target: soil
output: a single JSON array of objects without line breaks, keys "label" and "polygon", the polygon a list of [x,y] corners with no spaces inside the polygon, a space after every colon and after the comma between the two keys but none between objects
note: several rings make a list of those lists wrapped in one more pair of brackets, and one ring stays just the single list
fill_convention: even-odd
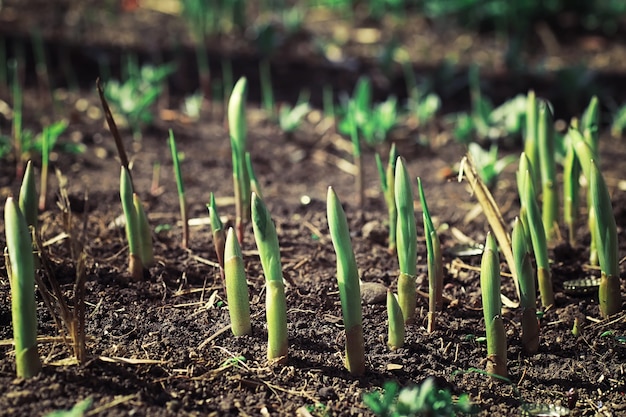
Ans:
[{"label": "soil", "polygon": [[[363,302],[367,371],[363,377],[352,377],[343,366],[344,339],[334,257],[325,215],[326,187],[335,188],[347,211],[356,259],[363,282],[395,288],[399,265],[386,246],[386,211],[374,163],[374,149],[365,149],[365,200],[362,207],[356,206],[349,140],[336,134],[332,125],[315,110],[297,133],[286,135],[258,109],[257,60],[248,43],[225,38],[210,47],[233,59],[236,75],[250,75],[249,147],[266,202],[277,226],[287,291],[289,330],[289,357],[285,366],[267,364],[263,274],[249,224],[243,247],[253,318],[253,334],[236,338],[230,334],[228,312],[205,207],[211,191],[216,195],[220,213],[232,222],[234,215],[230,146],[219,101],[197,122],[187,121],[174,109],[197,78],[192,68],[180,69],[170,84],[169,95],[159,103],[159,119],[138,141],[122,130],[132,166],[135,187],[145,204],[154,235],[156,262],[143,282],[130,282],[127,270],[127,249],[123,229],[113,224],[122,211],[119,199],[119,165],[113,140],[105,125],[93,84],[98,72],[92,53],[105,51],[113,61],[121,50],[134,50],[145,60],[149,49],[171,53],[168,37],[154,27],[165,27],[185,38],[179,21],[146,8],[117,15],[102,33],[80,26],[73,38],[61,23],[81,2],[64,1],[52,10],[46,2],[6,2],[1,12],[2,35],[9,46],[16,39],[28,42],[28,27],[40,25],[52,61],[64,59],[54,52],[64,50],[79,74],[79,90],[56,89],[54,108],[35,81],[33,67],[26,65],[25,128],[39,132],[43,122],[65,117],[71,122],[61,141],[86,144],[84,154],[53,153],[53,164],[66,176],[75,224],[73,234],[80,237],[79,225],[85,222],[87,263],[86,308],[87,363],[74,365],[70,348],[62,342],[52,316],[39,297],[39,348],[44,364],[41,374],[29,380],[15,379],[9,285],[4,270],[0,278],[0,416],[39,416],[58,409],[68,409],[87,396],[94,399],[88,415],[119,416],[214,416],[371,415],[362,402],[363,393],[379,389],[389,379],[408,386],[434,375],[439,386],[459,395],[467,392],[484,416],[519,415],[522,404],[550,404],[568,406],[572,416],[617,416],[626,413],[624,361],[626,357],[626,314],[601,321],[596,296],[572,296],[563,292],[563,281],[599,274],[587,265],[589,233],[581,223],[573,248],[563,242],[550,251],[557,304],[543,312],[539,353],[528,357],[520,347],[520,311],[506,308],[503,313],[508,341],[509,385],[474,371],[485,368],[486,351],[479,281],[480,255],[459,258],[452,249],[462,241],[483,243],[489,228],[466,184],[449,176],[464,154],[464,147],[454,142],[443,116],[430,126],[398,128],[392,135],[412,177],[421,176],[428,203],[444,247],[446,305],[432,334],[424,329],[428,300],[418,296],[418,321],[408,327],[405,348],[390,352],[386,344],[386,311],[384,303],[368,299]],[[376,68],[365,53],[353,50],[358,69],[341,69],[301,52],[313,35],[328,29],[312,23],[304,39],[273,63],[275,89],[280,100],[294,100],[300,87],[310,87],[318,101],[321,87],[330,81],[336,91],[349,91],[360,74],[375,75]],[[61,213],[55,203],[60,182],[52,177],[47,210],[40,214],[41,231],[54,275],[70,298],[75,270],[66,239],[51,240],[64,231]],[[601,165],[612,196],[620,243],[620,257],[626,256],[626,142],[603,136],[601,140]],[[565,101],[551,76],[539,79],[507,73],[496,64],[487,80],[496,102],[533,86],[549,94],[557,104]],[[182,232],[171,158],[166,140],[170,127],[176,135],[192,222],[189,249],[181,249]],[[509,225],[519,211],[513,166],[508,167],[492,191]],[[0,166],[0,198],[18,192],[14,161],[8,158]],[[425,242],[418,239],[418,289],[427,292]],[[426,25],[426,35],[445,48],[450,32]],[[611,97],[618,103],[621,75],[603,77],[597,85],[616,86]],[[443,98],[466,97],[448,107],[467,106],[467,89],[463,88]],[[599,38],[611,45],[606,55],[618,60],[619,41]],[[494,42],[487,38],[474,40],[474,56]],[[511,280],[503,276],[503,294],[516,298]],[[521,147],[519,141],[502,147],[506,153],[519,154]],[[0,124],[3,133],[10,132],[11,120],[2,112]],[[62,71],[51,65],[52,79],[62,87]],[[416,201],[417,236],[422,236],[421,209]],[[379,94],[394,92],[394,78],[378,89]],[[575,318],[581,325],[581,335],[571,334]],[[162,165],[154,188],[153,165]],[[7,91],[0,90],[0,100],[12,103]],[[561,62],[571,62],[571,55],[562,50]],[[567,118],[581,108],[563,110]],[[114,35],[128,28],[124,38]]]}]

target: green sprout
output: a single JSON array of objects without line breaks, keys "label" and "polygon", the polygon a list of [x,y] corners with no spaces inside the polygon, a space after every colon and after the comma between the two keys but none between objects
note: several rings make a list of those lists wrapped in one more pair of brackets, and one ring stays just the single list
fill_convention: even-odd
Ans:
[{"label": "green sprout", "polygon": [[287,331],[286,302],[281,263],[279,245],[275,227],[268,210],[262,200],[257,194],[253,192],[251,210],[254,235],[256,242],[265,276],[266,288],[266,313],[268,332],[268,349],[267,354],[269,362],[286,363],[288,352],[288,338]]},{"label": "green sprout", "polygon": [[394,177],[395,173],[395,166],[398,155],[397,154],[395,142],[393,143],[390,149],[388,162],[386,168],[383,167],[382,161],[380,156],[377,152],[375,155],[376,161],[384,197],[388,211],[389,230],[388,241],[388,251],[391,255],[396,253],[396,242],[397,212],[395,200],[394,186],[395,181]]},{"label": "green sprout", "polygon": [[327,215],[330,233],[337,259],[337,279],[341,301],[343,318],[346,336],[346,343],[345,347],[346,357],[345,366],[352,375],[362,375],[365,371],[365,359],[359,275],[354,254],[352,247],[346,215],[334,190],[329,186],[327,196]]},{"label": "green sprout", "polygon": [[413,195],[408,173],[405,166],[405,163],[402,157],[398,157],[396,164],[394,189],[396,206],[398,211],[397,226],[397,253],[399,262],[400,272],[398,280],[398,300],[403,313],[405,323],[411,323],[414,319],[416,306],[417,302],[416,298],[417,246],[417,236],[413,203]]},{"label": "green sprout", "polygon": [[57,141],[59,136],[65,131],[68,125],[68,121],[62,120],[45,127],[41,135],[41,139],[35,142],[41,144],[42,165],[41,180],[41,187],[39,199],[39,210],[44,211],[46,204],[48,180],[49,164],[49,159],[50,153]]},{"label": "green sprout", "polygon": [[518,273],[518,279],[520,290],[520,305],[522,309],[522,335],[521,337],[522,345],[527,354],[531,355],[537,352],[539,344],[539,323],[536,312],[536,292],[534,272],[532,266],[530,258],[530,251],[523,222],[517,217],[514,223],[512,238],[513,253]]},{"label": "green sprout", "polygon": [[224,258],[224,267],[228,307],[231,323],[231,330],[235,336],[241,336],[251,333],[250,308],[247,282],[246,279],[245,267],[240,246],[238,241],[232,228],[229,228],[226,239]]},{"label": "green sprout", "polygon": [[87,397],[87,398],[77,403],[69,410],[59,410],[51,412],[45,415],[45,417],[84,417],[89,409],[92,405],[93,401],[93,397]]},{"label": "green sprout", "polygon": [[537,190],[541,183],[540,172],[538,127],[539,109],[536,97],[535,92],[532,90],[528,92],[526,106],[526,128],[524,142],[524,152],[529,160],[533,175],[533,185]]},{"label": "green sprout", "polygon": [[404,317],[396,296],[390,289],[387,292],[386,304],[388,319],[388,346],[392,351],[403,347],[404,345],[405,334]]},{"label": "green sprout", "polygon": [[240,78],[233,88],[229,102],[228,109],[228,118],[230,134],[230,139],[232,151],[233,176],[236,211],[236,221],[237,237],[240,243],[243,243],[245,225],[250,220],[250,179],[245,156],[246,151],[247,129],[246,116],[245,112],[246,90],[247,82],[246,78]]},{"label": "green sprout", "polygon": [[214,195],[211,191],[210,198],[210,202],[207,206],[209,213],[214,246],[220,267],[222,278],[224,278],[224,254],[226,238],[226,234],[218,212]]},{"label": "green sprout", "polygon": [[[580,131],[594,156],[593,158],[599,165],[599,154],[598,150],[599,144],[599,132],[598,128],[599,120],[599,105],[597,97],[593,96],[582,117],[580,125]],[[591,234],[590,253],[590,265],[598,266],[598,241],[601,237],[597,236],[595,232],[596,214],[591,201],[591,195],[589,192],[587,195],[588,219],[588,226]]]},{"label": "green sprout", "polygon": [[251,156],[249,152],[246,152],[245,157],[247,170],[249,175],[251,192],[253,192],[262,199],[263,197],[260,184],[253,168]]},{"label": "green sprout", "polygon": [[597,248],[601,274],[599,293],[599,301],[601,314],[605,317],[615,314],[621,310],[621,300],[617,228],[608,189],[594,157],[595,153],[577,130],[569,129],[568,134],[573,142],[578,159],[582,167],[583,172],[588,181],[591,204],[590,208],[596,213],[593,232],[597,237]]},{"label": "green sprout", "polygon": [[535,198],[536,194],[534,188],[532,170],[531,164],[525,154],[526,153],[522,153],[517,177],[518,186],[522,208],[520,216],[525,216],[524,224],[527,225],[537,266],[537,278],[541,297],[542,305],[546,307],[554,304],[554,295],[548,253],[546,234],[541,220],[541,216],[537,202]]},{"label": "green sprout", "polygon": [[127,79],[122,82],[115,80],[111,80],[106,84],[105,95],[107,100],[112,103],[131,129],[136,140],[141,138],[141,131],[144,126],[153,124],[154,116],[151,108],[163,91],[165,79],[174,72],[175,68],[174,64],[163,65],[159,67],[144,66],[140,69],[134,61],[129,59],[127,71]]},{"label": "green sprout", "polygon": [[555,242],[559,235],[558,215],[559,207],[556,172],[554,131],[551,111],[546,102],[540,101],[538,109],[538,118],[537,137],[539,149],[539,166],[533,165],[533,168],[539,168],[542,188],[542,221],[548,242]]},{"label": "green sprout", "polygon": [[35,298],[35,274],[31,235],[25,218],[20,209],[18,203],[10,196],[6,201],[4,216],[6,240],[8,251],[8,265],[12,304],[12,317],[16,358],[16,366],[17,376],[23,378],[30,378],[38,374],[41,368],[41,362],[37,348],[37,306]]},{"label": "green sprout", "polygon": [[376,416],[385,417],[419,417],[423,416],[434,417],[452,417],[462,414],[473,414],[477,412],[476,405],[471,402],[468,394],[462,394],[455,401],[449,389],[441,389],[436,386],[434,378],[430,377],[422,382],[420,386],[405,387],[401,389],[395,381],[386,381],[383,387],[383,393],[377,392],[364,393],[363,402]]},{"label": "green sprout", "polygon": [[496,183],[498,178],[507,166],[515,160],[515,156],[511,155],[498,159],[498,145],[491,145],[490,150],[485,150],[482,146],[474,142],[468,143],[468,150],[474,162],[477,171],[480,177],[489,189],[493,189]]},{"label": "green sprout", "polygon": [[493,374],[505,377],[507,376],[507,346],[506,335],[501,314],[501,303],[500,288],[501,282],[499,256],[497,245],[495,239],[490,232],[487,237],[486,244],[481,263],[480,281],[483,303],[483,311],[485,323],[487,340],[487,372]]},{"label": "green sprout", "polygon": [[133,192],[133,202],[138,228],[140,244],[139,245],[139,252],[142,263],[145,268],[152,266],[154,263],[152,236],[150,226],[141,200],[137,194]]},{"label": "green sprout", "polygon": [[128,269],[132,279],[138,281],[142,279],[144,267],[141,257],[141,239],[139,222],[134,202],[134,193],[130,173],[125,167],[121,167],[120,194],[125,220],[125,225],[126,235],[129,247],[129,260]]},{"label": "green sprout", "polygon": [[353,97],[343,101],[343,109],[344,117],[340,122],[338,126],[339,131],[343,133],[352,135],[353,129],[356,129],[359,137],[363,138],[366,144],[370,146],[375,146],[385,141],[389,133],[397,123],[397,99],[391,95],[386,101],[375,105],[372,104],[372,88],[371,81],[365,77],[361,77],[358,81],[353,94]]},{"label": "green sprout", "polygon": [[422,205],[426,247],[427,245],[427,256],[429,283],[429,295],[428,332],[434,332],[436,325],[436,315],[442,308],[442,297],[444,276],[442,254],[440,241],[430,215],[420,177],[417,178],[421,205]]},{"label": "green sprout", "polygon": [[300,127],[303,119],[311,110],[311,107],[309,103],[309,92],[301,92],[298,98],[297,104],[293,107],[286,103],[281,105],[278,117],[279,125],[282,131],[288,134],[291,134]]},{"label": "green sprout", "polygon": [[175,139],[171,128],[169,131],[169,144],[172,156],[174,171],[177,187],[181,218],[183,227],[182,246],[184,249],[188,248],[189,242],[188,212],[181,167],[180,164],[180,156],[177,150]]},{"label": "green sprout", "polygon": [[28,226],[33,227],[36,231],[37,227],[38,210],[37,203],[37,193],[35,183],[34,169],[32,166],[32,161],[29,160],[26,165],[19,195],[19,207],[25,219]]},{"label": "green sprout", "polygon": [[574,246],[576,241],[575,237],[576,227],[578,223],[580,206],[580,184],[579,184],[581,169],[580,162],[578,161],[572,141],[567,134],[565,138],[566,146],[566,155],[563,165],[563,213],[564,221],[568,230],[568,239],[571,246]]},{"label": "green sprout", "polygon": [[422,125],[430,121],[441,107],[441,99],[437,94],[428,92],[429,87],[419,88],[409,54],[404,50],[400,50],[403,73],[407,87],[408,107],[413,116],[417,119],[418,125]]}]

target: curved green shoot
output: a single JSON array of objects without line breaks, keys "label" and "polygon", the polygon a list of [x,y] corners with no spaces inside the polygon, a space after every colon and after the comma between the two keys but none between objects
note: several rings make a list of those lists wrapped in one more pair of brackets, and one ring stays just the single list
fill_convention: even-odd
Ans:
[{"label": "curved green shoot", "polygon": [[17,377],[28,378],[35,376],[41,370],[41,362],[37,348],[37,318],[35,294],[35,275],[31,236],[25,219],[17,203],[13,198],[9,197],[6,202],[4,216],[6,240],[8,251],[11,272],[9,276],[10,281],[12,304],[12,315],[16,360]]},{"label": "curved green shoot", "polygon": [[417,236],[413,203],[413,196],[410,179],[402,157],[398,157],[396,164],[394,192],[395,196],[395,201],[398,212],[397,227],[397,251],[399,263],[400,273],[398,280],[398,300],[404,316],[405,323],[409,323],[414,320],[416,305],[417,304],[416,295],[417,250]]},{"label": "curved green shoot", "polygon": [[32,161],[29,160],[27,163],[19,194],[19,207],[26,221],[27,225],[37,229],[37,223],[38,207],[36,186],[35,182],[34,169],[32,166]]},{"label": "curved green shoot", "polygon": [[513,252],[517,271],[520,290],[520,305],[522,309],[522,334],[521,339],[523,348],[527,354],[533,354],[537,352],[539,344],[539,323],[536,314],[536,290],[534,273],[530,258],[530,253],[525,228],[523,223],[519,218],[515,218],[512,236],[512,240]]},{"label": "curved green shoot", "polygon": [[487,344],[487,372],[493,374],[505,377],[507,376],[507,347],[506,336],[501,313],[501,293],[500,288],[501,282],[499,256],[495,238],[489,232],[487,239],[486,244],[481,263],[480,281],[483,301],[483,310],[486,330]]},{"label": "curved green shoot", "polygon": [[171,128],[169,131],[169,144],[173,162],[174,172],[176,180],[181,217],[183,228],[183,232],[181,246],[186,249],[189,244],[189,236],[188,213],[183,180],[180,160],[175,141],[174,135]]},{"label": "curved green shoot", "polygon": [[539,111],[535,92],[532,90],[528,92],[527,98],[526,123],[526,128],[524,144],[524,152],[527,156],[533,169],[533,181],[536,190],[541,183],[539,166],[540,167],[539,155],[538,132],[538,119]]},{"label": "curved green shoot", "polygon": [[381,182],[381,186],[388,211],[389,230],[388,243],[388,251],[391,255],[396,253],[396,238],[397,216],[397,211],[395,201],[395,195],[394,191],[395,185],[395,168],[397,157],[396,145],[393,143],[390,148],[389,159],[386,168],[384,167],[381,159],[378,153],[375,154],[376,162]]},{"label": "curved green shoot", "polygon": [[269,361],[283,363],[287,361],[288,349],[287,320],[286,313],[287,309],[280,256],[279,244],[275,227],[268,210],[262,200],[257,194],[253,192],[251,213],[254,235],[259,253],[261,262],[265,276],[266,288],[266,315],[268,331],[268,347],[267,356]]},{"label": "curved green shoot", "polygon": [[[552,114],[545,101],[539,103],[538,117],[539,115],[537,136],[539,147],[540,173],[542,189],[542,220],[548,242],[554,242],[558,239],[559,233],[558,218],[559,206],[557,186],[555,154],[554,133]],[[534,164],[533,168],[538,168]]]},{"label": "curved green shoot", "polygon": [[425,237],[427,248],[427,256],[429,283],[429,296],[428,331],[433,332],[436,325],[436,313],[441,310],[442,306],[443,279],[444,281],[443,264],[440,242],[430,215],[420,177],[417,177],[418,187],[423,213],[423,218]]},{"label": "curved green shoot", "polygon": [[213,240],[222,278],[224,278],[224,254],[226,238],[226,234],[218,212],[214,194],[212,191],[210,194],[210,203],[206,206],[209,212],[211,229],[212,231]]},{"label": "curved green shoot", "polygon": [[532,180],[532,169],[526,156],[523,152],[520,159],[520,166],[517,174],[518,188],[520,192],[520,199],[522,203],[522,208],[521,212],[526,214],[526,223],[529,228],[529,233],[532,246],[537,265],[537,276],[542,305],[547,307],[554,304],[554,297],[548,253],[546,236],[537,202],[535,198],[536,194]]},{"label": "curved green shoot", "polygon": [[568,239],[571,246],[574,246],[576,242],[575,233],[579,217],[580,203],[580,186],[579,181],[580,179],[581,167],[576,155],[572,141],[567,135],[566,142],[567,149],[564,162],[563,175],[563,194],[564,198],[563,205],[564,221],[568,230]]},{"label": "curved green shoot", "polygon": [[395,350],[404,347],[405,331],[404,318],[396,296],[391,290],[388,290],[387,295],[386,304],[388,319],[388,346],[391,350]]},{"label": "curved green shoot", "polygon": [[596,235],[596,241],[599,264],[602,272],[599,293],[599,298],[601,314],[606,317],[621,311],[621,302],[617,230],[609,193],[605,182],[596,163],[596,154],[578,131],[570,128],[568,135],[572,141],[578,159],[581,165],[583,172],[589,183],[590,206],[589,211],[595,212],[594,221],[590,223],[591,233]]},{"label": "curved green shoot", "polygon": [[330,233],[337,259],[337,279],[342,308],[342,312],[346,335],[346,357],[345,366],[352,375],[362,375],[365,371],[365,359],[359,275],[354,254],[352,247],[346,215],[334,190],[329,186],[327,196],[327,216]]},{"label": "curved green shoot", "polygon": [[246,163],[247,170],[249,175],[251,191],[253,192],[263,200],[263,195],[261,191],[261,187],[257,177],[254,171],[253,167],[250,153],[246,151],[245,155]]},{"label": "curved green shoot", "polygon": [[132,279],[139,282],[143,277],[143,265],[141,257],[141,239],[139,225],[133,197],[133,188],[129,171],[123,165],[121,169],[120,188],[120,195],[124,214],[126,222],[125,230],[129,248],[129,264],[128,269]]},{"label": "curved green shoot", "polygon": [[152,266],[154,263],[152,235],[149,223],[141,200],[137,194],[133,192],[133,201],[137,222],[140,243],[139,248],[139,252],[142,263],[145,268]]},{"label": "curved green shoot", "polygon": [[225,274],[227,300],[232,332],[236,336],[240,336],[252,333],[251,332],[250,309],[248,289],[244,264],[240,246],[232,228],[229,228],[226,239],[224,268]]},{"label": "curved green shoot", "polygon": [[247,79],[244,77],[239,79],[233,88],[229,101],[228,108],[228,117],[231,147],[231,152],[233,168],[234,193],[235,197],[236,213],[236,221],[237,237],[240,243],[243,243],[245,225],[250,220],[250,179],[245,157],[247,136],[247,127],[245,111],[246,93]]}]

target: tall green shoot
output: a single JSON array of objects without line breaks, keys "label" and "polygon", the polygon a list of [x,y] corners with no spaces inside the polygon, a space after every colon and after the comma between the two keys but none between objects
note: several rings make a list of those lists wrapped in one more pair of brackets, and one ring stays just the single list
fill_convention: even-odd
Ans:
[{"label": "tall green shoot", "polygon": [[228,308],[231,324],[232,333],[236,336],[251,334],[250,310],[248,289],[247,285],[245,267],[240,246],[232,228],[229,228],[226,239],[224,260],[224,267]]},{"label": "tall green shoot", "polygon": [[596,154],[583,137],[578,130],[570,128],[568,135],[573,142],[577,157],[582,167],[583,172],[589,183],[589,190],[591,205],[596,214],[592,233],[596,233],[597,241],[596,241],[601,274],[599,293],[599,301],[601,314],[605,317],[615,314],[621,310],[621,303],[620,280],[617,230],[608,189],[595,160]]},{"label": "tall green shoot", "polygon": [[329,186],[327,196],[327,217],[331,237],[336,254],[337,264],[337,278],[342,308],[342,312],[346,336],[346,344],[345,348],[346,356],[345,366],[352,375],[362,375],[365,371],[365,358],[359,276],[354,253],[352,247],[346,215],[334,190]]},{"label": "tall green shoot", "polygon": [[413,194],[409,177],[404,161],[402,157],[398,157],[396,164],[394,189],[396,206],[398,211],[397,226],[397,253],[399,262],[400,274],[398,278],[398,301],[404,316],[405,323],[412,323],[415,315],[416,303],[417,241],[417,237],[414,208],[413,203]]},{"label": "tall green shoot", "polygon": [[185,194],[184,185],[180,163],[180,157],[178,153],[174,136],[172,129],[169,129],[169,145],[172,156],[174,172],[176,180],[177,188],[183,231],[181,246],[185,249],[189,247],[189,236],[188,213],[187,204]]},{"label": "tall green shoot", "polygon": [[268,210],[262,200],[257,194],[253,193],[251,210],[254,235],[265,277],[266,289],[266,315],[268,331],[268,345],[267,356],[269,361],[283,363],[287,361],[288,349],[287,318],[285,314],[287,310],[278,239],[275,227]]},{"label": "tall green shoot", "polygon": [[537,134],[538,138],[539,150],[540,173],[542,189],[542,221],[548,242],[554,243],[557,239],[559,235],[558,215],[559,211],[559,206],[557,186],[554,135],[554,131],[551,111],[546,102],[542,101],[539,103],[538,116],[538,129]]},{"label": "tall green shoot", "polygon": [[213,238],[213,242],[220,267],[220,272],[223,279],[224,277],[224,254],[226,239],[226,233],[218,212],[214,194],[212,191],[210,194],[210,203],[206,206],[209,212],[211,229]]},{"label": "tall green shoot", "polygon": [[388,162],[386,168],[383,165],[380,155],[376,152],[375,156],[384,197],[387,206],[389,227],[388,244],[388,251],[391,255],[396,253],[396,244],[397,210],[395,202],[394,183],[395,167],[397,156],[396,146],[394,142],[390,149]]},{"label": "tall green shoot", "polygon": [[541,183],[540,170],[538,128],[539,109],[536,97],[535,92],[532,90],[528,92],[526,106],[526,126],[524,144],[524,152],[529,160],[533,170],[533,181],[535,189],[538,189]]},{"label": "tall green shoot", "polygon": [[537,276],[542,305],[546,307],[554,304],[554,295],[548,254],[547,241],[538,205],[535,197],[536,195],[533,182],[532,168],[528,159],[524,153],[521,154],[517,178],[518,186],[522,206],[521,213],[526,216],[526,221],[524,224],[528,225],[530,238],[537,266]]},{"label": "tall green shoot", "polygon": [[520,290],[520,306],[522,310],[522,335],[521,337],[522,345],[526,353],[531,355],[537,352],[539,344],[539,324],[536,313],[536,294],[535,277],[530,258],[530,253],[524,225],[520,219],[516,218],[514,224],[512,235],[512,244],[514,257],[518,274],[518,279]]},{"label": "tall green shoot", "polygon": [[506,335],[503,322],[501,308],[501,292],[500,288],[501,282],[499,257],[498,250],[495,238],[489,233],[487,237],[486,244],[481,263],[480,282],[482,294],[484,318],[485,322],[487,342],[487,372],[491,374],[507,377],[507,348]]},{"label": "tall green shoot", "polygon": [[429,284],[429,295],[428,332],[434,332],[436,325],[436,318],[437,312],[441,311],[443,299],[443,286],[444,276],[442,254],[440,241],[429,212],[420,177],[417,177],[420,200],[423,212],[423,219],[427,252],[427,257]]},{"label": "tall green shoot", "polygon": [[250,219],[250,179],[245,157],[247,136],[247,128],[245,108],[247,79],[245,77],[239,79],[232,91],[228,107],[228,117],[230,137],[232,152],[233,176],[236,211],[236,223],[237,237],[241,245],[244,238],[244,232],[245,226]]},{"label": "tall green shoot", "polygon": [[133,195],[134,193],[130,174],[127,168],[122,166],[120,180],[120,195],[126,223],[125,227],[127,240],[129,247],[129,260],[128,269],[132,279],[137,282],[142,279],[144,267],[141,257],[141,241],[139,225]]},{"label": "tall green shoot", "polygon": [[31,235],[24,217],[17,202],[10,196],[6,201],[4,215],[6,239],[10,269],[9,279],[11,289],[13,330],[16,356],[16,366],[17,376],[23,378],[30,378],[38,374],[41,368],[41,362],[37,348],[37,306],[35,298],[35,274]]}]

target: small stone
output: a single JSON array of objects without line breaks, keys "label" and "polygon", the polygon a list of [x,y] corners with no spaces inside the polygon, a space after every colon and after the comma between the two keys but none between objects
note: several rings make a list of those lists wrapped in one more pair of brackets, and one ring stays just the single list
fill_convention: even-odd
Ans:
[{"label": "small stone", "polygon": [[387,292],[387,288],[384,284],[373,282],[361,282],[360,286],[361,300],[366,304],[383,304],[386,300]]}]

